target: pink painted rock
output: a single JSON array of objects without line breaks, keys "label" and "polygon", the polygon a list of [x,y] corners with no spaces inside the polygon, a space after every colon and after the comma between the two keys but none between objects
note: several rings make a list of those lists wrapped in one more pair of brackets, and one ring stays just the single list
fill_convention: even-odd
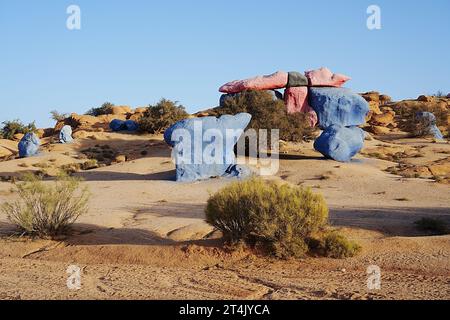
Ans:
[{"label": "pink painted rock", "polygon": [[225,93],[237,93],[241,92],[245,90],[269,90],[278,89],[286,87],[288,80],[288,73],[283,71],[279,71],[270,75],[260,76],[248,79],[240,80],[236,80],[225,84],[219,88],[219,91]]},{"label": "pink painted rock", "polygon": [[307,96],[308,96],[308,87],[291,87],[285,89],[284,94],[285,103],[289,114],[295,113],[297,112],[308,113],[311,127],[313,127],[318,123],[318,118],[316,113],[309,104]]},{"label": "pink painted rock", "polygon": [[306,77],[308,78],[310,86],[319,86],[336,87],[340,87],[347,81],[351,79],[350,77],[340,74],[336,74],[332,73],[329,69],[323,67],[319,69],[305,72]]}]

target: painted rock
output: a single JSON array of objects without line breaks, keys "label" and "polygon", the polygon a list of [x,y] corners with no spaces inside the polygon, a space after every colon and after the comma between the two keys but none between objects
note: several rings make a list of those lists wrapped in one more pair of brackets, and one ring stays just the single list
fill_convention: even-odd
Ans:
[{"label": "painted rock", "polygon": [[314,143],[314,148],[327,158],[342,162],[347,162],[361,150],[364,144],[365,134],[363,130],[357,127],[345,127],[338,125],[332,125],[324,130]]},{"label": "painted rock", "polygon": [[237,80],[229,82],[220,87],[218,91],[225,93],[237,93],[241,92],[245,90],[267,90],[278,89],[286,87],[288,80],[288,73],[281,71],[276,72],[270,75],[258,76],[253,78],[241,80]]},{"label": "painted rock", "polygon": [[352,92],[348,89],[340,88],[309,88],[308,96],[310,105],[317,114],[320,128],[324,129],[334,124],[344,126],[357,126],[365,123],[365,118],[369,111],[369,104],[359,95]]},{"label": "painted rock", "polygon": [[309,82],[307,77],[303,74],[298,72],[289,72],[288,75],[288,79],[287,88],[294,87],[308,86]]},{"label": "painted rock", "polygon": [[175,161],[176,169],[176,181],[189,182],[206,179],[213,177],[242,177],[248,175],[248,170],[244,167],[236,164],[236,160],[234,152],[234,147],[240,137],[251,120],[251,115],[247,113],[240,113],[234,116],[230,115],[224,115],[219,118],[212,117],[208,117],[185,119],[176,123],[164,132],[164,139],[169,145],[173,147],[172,156]]},{"label": "painted rock", "polygon": [[67,143],[72,143],[73,141],[72,134],[72,130],[71,126],[67,125],[65,125],[61,130],[59,136],[60,142],[64,144]]},{"label": "painted rock", "polygon": [[288,113],[292,114],[298,112],[304,113],[308,113],[311,127],[314,127],[317,123],[318,120],[316,112],[312,109],[308,102],[308,87],[290,87],[285,89],[284,96],[285,102],[287,109]]},{"label": "painted rock", "polygon": [[340,87],[346,82],[352,78],[341,74],[334,74],[327,68],[323,68],[325,67],[319,69],[305,72],[305,76],[308,78],[310,86],[323,86],[336,87]]},{"label": "painted rock", "polygon": [[36,134],[32,133],[28,133],[24,135],[24,136],[20,141],[18,145],[19,155],[21,158],[30,157],[38,154],[40,143],[39,139]]}]

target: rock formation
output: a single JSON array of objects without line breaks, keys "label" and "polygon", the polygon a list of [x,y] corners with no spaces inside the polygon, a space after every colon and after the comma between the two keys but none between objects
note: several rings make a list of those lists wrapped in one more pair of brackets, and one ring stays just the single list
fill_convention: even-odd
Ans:
[{"label": "rock formation", "polygon": [[[310,124],[312,128],[318,123],[320,128],[325,130],[315,143],[316,150],[322,153],[325,157],[340,161],[348,161],[363,147],[365,134],[357,127],[364,124],[369,113],[369,105],[361,96],[341,87],[350,77],[340,74],[335,74],[325,67],[316,70],[308,71],[304,73],[279,71],[269,76],[262,76],[244,80],[235,80],[224,85],[218,90],[229,94],[221,97],[221,104],[232,94],[234,96],[245,90],[256,90],[279,89],[285,86],[284,97],[285,105],[289,114],[300,112],[308,114]],[[373,104],[374,114],[383,114]]]},{"label": "rock formation", "polygon": [[66,125],[61,129],[59,136],[59,138],[60,142],[64,144],[73,142],[72,133],[72,129],[70,126]]},{"label": "rock formation", "polygon": [[237,165],[234,152],[234,147],[240,137],[251,120],[251,115],[247,113],[241,113],[234,116],[228,115],[221,116],[220,118],[211,117],[195,118],[187,119],[177,122],[164,132],[164,139],[173,149],[172,155],[175,161],[176,167],[176,181],[190,182],[215,177],[242,177],[248,175],[250,170],[243,166]]},{"label": "rock formation", "polygon": [[40,141],[36,134],[34,133],[28,133],[23,136],[18,145],[19,155],[22,158],[29,157],[37,155],[39,151]]}]

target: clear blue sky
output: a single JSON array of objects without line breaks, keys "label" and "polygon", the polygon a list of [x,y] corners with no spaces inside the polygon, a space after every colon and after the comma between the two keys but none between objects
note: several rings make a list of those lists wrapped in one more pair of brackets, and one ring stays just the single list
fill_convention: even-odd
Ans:
[{"label": "clear blue sky", "polygon": [[[421,1],[391,0],[302,1],[298,0],[280,2],[255,0],[190,0],[139,1],[135,0],[43,0],[35,1],[13,0],[0,0],[0,121],[18,118],[25,122],[36,120],[39,126],[52,126],[48,111],[55,109],[64,112],[83,112],[106,101],[134,106],[141,106],[156,102],[162,97],[180,101],[190,112],[217,105],[219,96],[218,87],[229,80],[273,72],[277,70],[298,71],[326,66],[336,72],[347,74],[353,78],[347,85],[356,91],[378,90],[398,99],[409,98],[439,90],[450,92],[450,0]],[[366,9],[371,4],[378,4],[382,11],[382,30],[370,31],[366,28]],[[69,31],[66,27],[66,8],[71,4],[77,4],[81,9],[81,31]]]}]

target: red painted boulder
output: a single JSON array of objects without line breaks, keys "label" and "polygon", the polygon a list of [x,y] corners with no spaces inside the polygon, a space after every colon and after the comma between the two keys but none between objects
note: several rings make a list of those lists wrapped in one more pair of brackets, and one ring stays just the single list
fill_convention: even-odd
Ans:
[{"label": "red painted boulder", "polygon": [[225,84],[219,88],[219,91],[225,93],[237,93],[241,92],[245,90],[269,90],[278,89],[286,87],[288,80],[288,73],[283,71],[279,71],[270,75],[260,76],[248,79],[231,81]]},{"label": "red painted boulder", "polygon": [[309,118],[311,127],[313,127],[317,124],[318,118],[316,113],[308,103],[308,87],[291,87],[285,89],[284,94],[285,103],[289,114],[300,112],[309,114]]},{"label": "red painted boulder", "polygon": [[329,69],[323,67],[319,69],[305,72],[305,74],[309,81],[309,86],[317,86],[336,87],[340,87],[347,81],[351,79],[350,77],[340,74],[336,74],[332,73]]}]

